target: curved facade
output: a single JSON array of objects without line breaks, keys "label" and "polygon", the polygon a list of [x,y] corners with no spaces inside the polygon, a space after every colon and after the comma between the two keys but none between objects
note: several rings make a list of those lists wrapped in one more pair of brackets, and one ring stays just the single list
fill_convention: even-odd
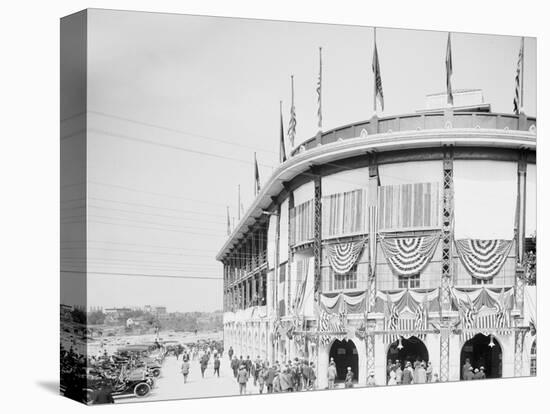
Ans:
[{"label": "curved facade", "polygon": [[386,384],[388,362],[428,360],[441,381],[459,380],[466,357],[475,365],[484,365],[488,377],[506,377],[530,375],[533,340],[525,314],[525,296],[535,289],[526,282],[525,256],[536,232],[536,120],[522,115],[496,114],[473,108],[471,112],[445,110],[386,118],[377,118],[318,134],[295,149],[290,158],[275,170],[217,256],[224,265],[224,348],[233,347],[237,355],[284,361],[297,357],[315,361],[319,388],[327,387],[326,371],[331,357],[340,371],[351,365],[359,385],[366,385],[368,372],[373,371],[377,385]]}]

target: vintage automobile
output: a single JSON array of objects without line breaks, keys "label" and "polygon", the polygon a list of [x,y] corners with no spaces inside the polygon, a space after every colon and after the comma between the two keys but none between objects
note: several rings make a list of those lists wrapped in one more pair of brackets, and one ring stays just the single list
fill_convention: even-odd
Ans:
[{"label": "vintage automobile", "polygon": [[109,386],[112,390],[113,397],[127,395],[133,395],[137,397],[146,397],[154,386],[154,380],[145,369],[135,369],[130,371],[127,367],[123,365],[118,376],[110,376],[104,372],[90,370],[86,376],[86,399],[88,404],[92,403],[97,392],[104,386]]},{"label": "vintage automobile", "polygon": [[160,356],[158,352],[150,345],[127,345],[117,349],[115,357],[122,360],[133,360],[137,368],[140,367],[147,369],[153,377],[159,377],[161,373],[163,358],[164,360],[164,355]]}]

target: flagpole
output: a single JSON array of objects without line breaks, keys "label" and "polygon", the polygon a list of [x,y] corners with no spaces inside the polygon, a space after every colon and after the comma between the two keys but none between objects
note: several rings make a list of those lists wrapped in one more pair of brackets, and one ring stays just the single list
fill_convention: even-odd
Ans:
[{"label": "flagpole", "polygon": [[[376,78],[376,74],[374,74],[373,91],[373,105],[374,115],[377,115],[377,110],[376,97],[377,93]],[[376,50],[376,27],[374,27],[374,47]]]},{"label": "flagpole", "polygon": [[240,222],[241,216],[241,198],[240,187],[240,183],[238,186],[238,207],[237,205],[238,211],[238,219]]},{"label": "flagpole", "polygon": [[257,178],[256,173],[257,165],[256,152],[254,152],[254,194],[256,197],[257,193]]},{"label": "flagpole", "polygon": [[318,123],[319,131],[322,132],[322,47],[319,47],[319,79],[318,92],[319,96],[318,97],[319,101],[318,106],[319,104],[318,111]]}]

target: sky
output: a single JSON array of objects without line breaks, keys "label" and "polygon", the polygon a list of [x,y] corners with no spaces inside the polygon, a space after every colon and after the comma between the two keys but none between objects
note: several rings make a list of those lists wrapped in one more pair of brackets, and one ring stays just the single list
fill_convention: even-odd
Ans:
[{"label": "sky", "polygon": [[[245,211],[253,200],[253,158],[256,151],[263,183],[278,163],[279,101],[283,102],[284,125],[288,125],[290,102],[290,75],[294,75],[298,143],[316,135],[318,50],[323,47],[323,130],[371,118],[373,111],[373,76],[372,72],[373,28],[367,27],[191,16],[171,14],[99,10],[89,11],[88,32],[88,307],[163,305],[170,311],[210,311],[222,308],[222,265],[214,260],[226,237],[226,207],[237,221],[238,184]],[[445,91],[446,32],[377,28],[377,43],[386,108],[380,116],[410,113],[425,107],[425,95]],[[453,89],[480,88],[494,112],[511,113],[520,37],[452,33]],[[535,38],[525,38],[525,110],[528,116],[536,116]],[[62,252],[66,266],[79,260],[68,251]]]}]

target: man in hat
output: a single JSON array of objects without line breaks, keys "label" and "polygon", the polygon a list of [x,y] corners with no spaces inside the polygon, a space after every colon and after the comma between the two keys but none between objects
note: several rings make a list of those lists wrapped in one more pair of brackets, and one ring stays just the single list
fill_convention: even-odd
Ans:
[{"label": "man in hat", "polygon": [[375,386],[376,384],[375,382],[374,371],[370,371],[367,380],[367,384],[365,384],[369,387]]},{"label": "man in hat", "polygon": [[470,366],[465,374],[464,378],[462,379],[467,380],[472,380],[474,379],[474,375],[472,366]]},{"label": "man in hat", "polygon": [[353,386],[353,382],[354,374],[351,368],[351,367],[347,366],[347,371],[345,379],[345,388],[352,388]]},{"label": "man in hat", "polygon": [[334,387],[335,381],[337,377],[337,372],[336,367],[334,361],[331,361],[328,368],[327,373],[328,385],[328,389],[334,389]]},{"label": "man in hat", "polygon": [[402,384],[407,385],[413,383],[413,373],[412,366],[410,362],[411,361],[407,361],[405,365],[405,368],[402,375]]},{"label": "man in hat", "polygon": [[467,374],[471,367],[470,360],[471,359],[467,358],[466,357],[465,362],[462,368],[462,378],[463,380],[466,379]]},{"label": "man in hat", "polygon": [[485,370],[484,366],[481,366],[479,369],[479,379],[485,379],[486,377]]},{"label": "man in hat", "polygon": [[249,378],[249,375],[245,365],[241,364],[237,376],[237,381],[239,385],[239,389],[240,395],[245,394],[246,394],[246,388],[247,382]]}]

